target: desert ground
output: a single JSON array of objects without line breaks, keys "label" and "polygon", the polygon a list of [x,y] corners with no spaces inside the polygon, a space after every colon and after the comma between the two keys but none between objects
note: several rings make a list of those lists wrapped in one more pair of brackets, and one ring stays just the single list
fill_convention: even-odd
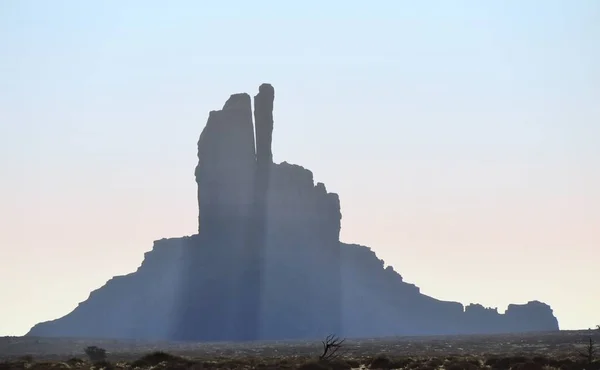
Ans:
[{"label": "desert ground", "polygon": [[[335,357],[327,361],[320,361],[319,357],[323,352],[322,341],[262,342],[236,343],[189,343],[96,339],[9,337],[0,338],[0,369],[98,369],[102,368],[109,369],[273,369],[375,369],[446,370],[509,369],[527,370],[578,369],[600,369],[600,330],[583,330],[546,333],[533,333],[521,334],[403,337],[368,339],[348,339],[343,343]],[[91,345],[106,350],[106,360],[91,359],[84,350]],[[590,358],[590,337],[593,342]]]}]

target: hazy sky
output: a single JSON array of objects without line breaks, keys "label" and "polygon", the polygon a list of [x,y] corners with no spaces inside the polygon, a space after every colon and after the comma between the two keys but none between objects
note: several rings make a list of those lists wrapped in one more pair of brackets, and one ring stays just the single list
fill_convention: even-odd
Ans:
[{"label": "hazy sky", "polygon": [[500,308],[537,299],[551,304],[563,329],[586,328],[600,324],[600,89],[600,4],[597,0],[481,1],[178,1],[45,1],[5,0],[0,5],[0,335],[22,335],[35,323],[65,315],[113,276],[135,271],[155,239],[193,234],[196,229],[196,142],[211,109],[220,109],[231,93],[256,93],[261,82],[273,83],[276,91],[273,157],[307,167],[342,199],[342,241],[366,244],[411,282],[433,297]]}]

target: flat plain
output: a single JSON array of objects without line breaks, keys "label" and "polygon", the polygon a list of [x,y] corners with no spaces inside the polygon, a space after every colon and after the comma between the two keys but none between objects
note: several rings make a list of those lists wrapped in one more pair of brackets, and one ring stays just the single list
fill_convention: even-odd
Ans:
[{"label": "flat plain", "polygon": [[[68,338],[8,337],[0,338],[0,369],[22,369],[69,368],[90,369],[111,368],[134,369],[285,369],[356,369],[361,368],[449,370],[504,369],[533,370],[544,369],[587,370],[600,369],[600,350],[596,344],[600,342],[600,330],[584,330],[521,334],[398,337],[370,339],[347,339],[338,352],[339,357],[330,361],[318,361],[323,349],[322,341],[275,341],[236,343],[223,342],[215,343],[168,342],[100,339]],[[90,345],[106,349],[106,360],[93,364],[83,350]],[[589,354],[590,337],[595,351],[590,358],[583,355]]]}]

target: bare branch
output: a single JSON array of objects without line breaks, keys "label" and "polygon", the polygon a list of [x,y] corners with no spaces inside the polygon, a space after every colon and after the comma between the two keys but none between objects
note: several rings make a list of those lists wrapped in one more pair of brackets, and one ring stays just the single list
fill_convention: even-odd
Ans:
[{"label": "bare branch", "polygon": [[319,360],[324,361],[329,361],[334,359],[339,356],[338,351],[342,346],[346,339],[341,340],[335,335],[331,334],[326,337],[325,341],[322,341],[323,347],[323,352],[319,358]]},{"label": "bare branch", "polygon": [[597,347],[596,349],[595,343],[591,337],[590,336],[588,344],[586,348],[586,351],[584,352],[579,351],[579,355],[582,357],[586,358],[589,364],[592,364],[595,358],[597,351]]}]

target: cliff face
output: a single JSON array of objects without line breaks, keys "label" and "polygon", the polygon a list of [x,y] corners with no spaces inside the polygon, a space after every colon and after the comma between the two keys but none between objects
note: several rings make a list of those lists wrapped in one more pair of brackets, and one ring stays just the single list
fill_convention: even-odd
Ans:
[{"label": "cliff face", "polygon": [[[443,301],[421,294],[419,288],[412,284],[404,282],[402,277],[390,266],[384,268],[384,261],[379,259],[369,248],[358,245],[342,244],[341,253],[343,304],[343,326],[345,335],[353,337],[372,336],[454,334],[476,334],[558,330],[558,322],[549,306],[536,300],[523,305],[510,305],[504,314],[499,314],[496,309],[485,308],[478,304],[472,304],[465,307],[460,303]],[[355,302],[364,302],[356,306]]]},{"label": "cliff face", "polygon": [[95,291],[71,313],[59,319],[34,326],[28,334],[36,336],[71,336],[181,340],[236,340],[320,338],[331,333],[351,337],[434,334],[483,333],[558,330],[558,323],[549,306],[536,301],[523,305],[510,305],[505,314],[480,306],[440,301],[422,294],[415,285],[406,283],[392,267],[384,268],[384,263],[367,247],[339,242],[341,215],[339,197],[314,181],[312,172],[300,166],[272,161],[272,151],[274,88],[263,83],[254,99],[254,124],[250,96],[246,94],[233,94],[220,111],[212,111],[198,142],[198,163],[195,174],[198,186],[199,228],[195,236],[158,240],[135,273],[110,279],[106,285]]},{"label": "cliff face", "polygon": [[251,100],[249,94],[236,94],[231,96],[221,111],[211,111],[206,125],[200,136],[198,143],[198,164],[196,168],[195,175],[198,186],[199,221],[199,233],[203,232],[219,236],[234,235],[243,236],[242,229],[251,217],[251,209],[253,201],[253,184],[256,164],[255,157],[255,144],[253,128]]}]

